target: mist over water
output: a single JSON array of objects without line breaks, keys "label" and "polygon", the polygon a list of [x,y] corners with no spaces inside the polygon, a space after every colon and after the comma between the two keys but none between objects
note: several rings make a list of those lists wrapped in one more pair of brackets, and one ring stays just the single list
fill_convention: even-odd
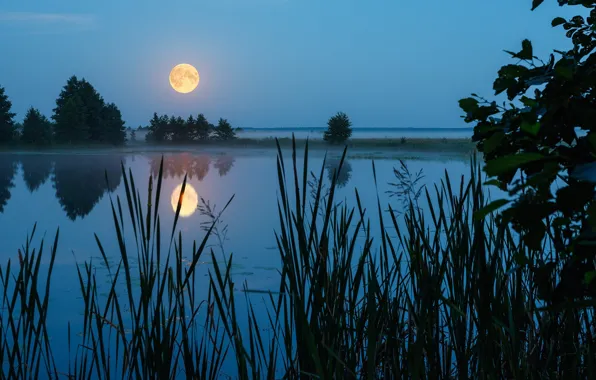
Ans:
[{"label": "mist over water", "polygon": [[[473,132],[473,128],[369,128],[363,128],[353,127],[352,139],[398,139],[402,138],[439,139],[468,139],[472,137]],[[238,132],[238,137],[244,138],[261,139],[271,138],[275,137],[280,138],[291,138],[293,134],[297,139],[305,139],[307,138],[316,140],[322,139],[325,128],[247,128]]]}]

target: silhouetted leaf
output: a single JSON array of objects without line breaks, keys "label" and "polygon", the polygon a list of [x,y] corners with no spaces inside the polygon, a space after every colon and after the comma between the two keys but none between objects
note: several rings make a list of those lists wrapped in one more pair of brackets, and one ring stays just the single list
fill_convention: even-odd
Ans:
[{"label": "silhouetted leaf", "polygon": [[555,66],[555,73],[562,78],[570,80],[573,76],[573,70],[571,66],[563,64],[559,64]]},{"label": "silhouetted leaf", "polygon": [[504,199],[500,199],[492,202],[480,209],[474,213],[474,219],[476,220],[480,220],[484,219],[487,215],[507,204],[511,201],[509,200]]},{"label": "silhouetted leaf", "polygon": [[530,40],[526,39],[525,38],[522,42],[522,49],[518,54],[520,59],[528,59],[528,60],[532,59],[533,55],[533,48]]},{"label": "silhouetted leaf", "polygon": [[543,3],[544,0],[532,0],[532,6],[531,10],[534,10]]},{"label": "silhouetted leaf", "polygon": [[544,158],[544,156],[538,153],[522,153],[520,154],[514,154],[494,159],[487,162],[485,168],[486,173],[490,176],[494,176],[498,175],[514,170],[527,163],[537,161]]},{"label": "silhouetted leaf", "polygon": [[490,153],[494,151],[501,143],[505,135],[503,132],[496,132],[483,143],[483,151],[486,153]]},{"label": "silhouetted leaf", "polygon": [[459,100],[459,105],[462,110],[467,113],[471,113],[475,111],[478,107],[478,100],[477,100],[473,98],[465,98]]},{"label": "silhouetted leaf", "polygon": [[522,96],[520,100],[521,100],[522,104],[523,104],[528,107],[533,107],[537,105],[538,104],[536,100],[534,99],[529,98],[525,96]]},{"label": "silhouetted leaf", "polygon": [[588,285],[590,285],[596,276],[596,271],[592,271],[585,273],[584,278],[584,282]]},{"label": "silhouetted leaf", "polygon": [[521,130],[525,132],[534,136],[536,136],[538,133],[540,129],[540,124],[539,122],[530,124],[524,121],[521,124]]},{"label": "silhouetted leaf", "polygon": [[495,92],[495,95],[497,95],[504,91],[512,86],[514,86],[517,84],[517,80],[515,78],[506,76],[507,77],[500,77],[496,78],[493,84],[493,88]]},{"label": "silhouetted leaf", "polygon": [[587,136],[589,142],[593,149],[596,151],[596,133],[592,132],[590,132]]},{"label": "silhouetted leaf", "polygon": [[561,17],[557,17],[553,19],[551,23],[552,27],[556,27],[557,26],[565,23],[567,21],[563,18]]}]

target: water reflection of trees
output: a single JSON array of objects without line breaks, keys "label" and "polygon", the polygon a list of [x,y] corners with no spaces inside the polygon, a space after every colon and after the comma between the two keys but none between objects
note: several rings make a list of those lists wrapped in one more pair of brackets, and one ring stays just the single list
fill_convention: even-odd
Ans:
[{"label": "water reflection of trees", "polygon": [[214,164],[214,169],[215,167],[218,171],[219,176],[225,176],[232,168],[234,164],[235,160],[235,158],[231,156],[227,155],[222,155],[217,158]]},{"label": "water reflection of trees", "polygon": [[[164,178],[175,177],[183,177],[186,173],[189,179],[195,178],[202,181],[208,173],[211,161],[210,157],[207,155],[195,155],[188,153],[179,153],[181,154],[168,155],[163,157],[164,161],[164,165],[163,174]],[[150,164],[153,177],[154,176],[158,176],[161,160],[161,156],[152,156]]]},{"label": "water reflection of trees", "polygon": [[3,212],[6,205],[11,196],[10,190],[15,186],[13,180],[17,170],[17,161],[15,156],[10,154],[2,155],[0,153],[0,212]]},{"label": "water reflection of trees", "polygon": [[[116,155],[78,155],[74,156],[60,155],[55,159],[53,181],[57,199],[69,218],[74,221],[77,217],[83,218],[89,214],[105,193],[114,191],[119,185],[121,181],[121,163],[125,157]],[[109,185],[106,182],[106,170]]]},{"label": "water reflection of trees", "polygon": [[[337,187],[344,187],[348,183],[351,178],[352,172],[352,166],[348,160],[344,160],[340,171],[337,176]],[[332,158],[327,161],[326,166],[328,178],[331,183],[334,174],[339,168],[341,160]]]},{"label": "water reflection of trees", "polygon": [[20,157],[21,166],[23,171],[23,178],[28,189],[31,193],[36,190],[47,181],[51,173],[53,161],[49,155],[33,155],[27,154]]}]

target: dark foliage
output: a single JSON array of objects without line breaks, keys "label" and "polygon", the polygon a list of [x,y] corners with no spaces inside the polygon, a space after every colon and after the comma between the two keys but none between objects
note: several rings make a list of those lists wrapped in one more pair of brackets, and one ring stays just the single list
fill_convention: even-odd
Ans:
[{"label": "dark foliage", "polygon": [[[475,123],[474,138],[486,161],[485,172],[494,178],[490,183],[509,193],[511,199],[499,199],[490,204],[478,217],[507,205],[501,213],[501,221],[512,225],[532,250],[543,250],[546,237],[552,240],[556,261],[565,261],[565,269],[555,277],[555,262],[537,266],[534,270],[544,285],[541,297],[554,303],[577,300],[596,295],[593,246],[596,241],[596,205],[594,184],[596,180],[596,134],[594,128],[596,117],[596,55],[593,51],[596,46],[596,1],[575,1],[559,0],[559,5],[581,5],[590,12],[587,18],[578,15],[568,20],[557,16],[552,22],[552,26],[562,28],[574,46],[568,51],[554,51],[545,62],[534,55],[532,43],[526,39],[518,52],[506,52],[516,61],[501,68],[493,85],[496,94],[505,93],[509,101],[500,105],[476,95],[459,101],[460,106],[466,114],[465,121]],[[533,0],[533,9],[543,1]]]},{"label": "dark foliage", "polygon": [[226,119],[220,118],[217,126],[215,129],[215,135],[218,140],[226,141],[229,140],[236,138],[236,134],[234,130],[231,125]]},{"label": "dark foliage", "polygon": [[[78,155],[75,159],[67,156],[57,155],[54,162],[53,184],[58,201],[70,220],[74,220],[78,217],[83,218],[88,215],[106,192],[113,192],[119,185],[121,181],[120,163],[125,158],[110,154],[111,155]],[[106,175],[109,182],[109,188],[106,182]]]},{"label": "dark foliage", "polygon": [[31,193],[36,190],[47,181],[51,173],[53,166],[53,160],[44,155],[26,154],[20,156],[20,161],[23,174],[23,178],[28,189]]},{"label": "dark foliage", "polygon": [[17,162],[15,156],[10,154],[0,154],[0,213],[3,212],[4,208],[11,197],[10,189],[14,187],[13,180],[15,176],[17,169]]},{"label": "dark foliage", "polygon": [[148,128],[149,131],[146,136],[146,141],[157,142],[165,142],[170,141],[180,143],[205,142],[209,141],[215,131],[215,127],[209,122],[203,114],[199,114],[196,118],[191,115],[185,120],[183,118],[165,115],[160,116],[155,112],[150,122]]},{"label": "dark foliage", "polygon": [[330,143],[336,144],[343,143],[349,139],[352,135],[351,122],[346,114],[342,112],[338,112],[337,114],[332,117],[328,120],[328,127],[324,134],[324,140]]},{"label": "dark foliage", "polygon": [[20,140],[25,143],[29,144],[44,145],[49,145],[52,141],[52,123],[35,108],[31,107],[28,111],[23,122],[23,126]]},{"label": "dark foliage", "polygon": [[7,143],[12,142],[15,136],[15,127],[14,118],[15,114],[11,112],[12,104],[8,97],[5,93],[5,89],[0,86],[0,143]]},{"label": "dark foliage", "polygon": [[91,84],[84,79],[78,80],[76,76],[72,76],[67,82],[56,101],[56,105],[52,118],[55,122],[54,131],[56,141],[62,143],[82,143],[87,142],[121,144],[125,142],[125,129],[121,114],[117,107],[112,103],[106,104],[104,100]]}]

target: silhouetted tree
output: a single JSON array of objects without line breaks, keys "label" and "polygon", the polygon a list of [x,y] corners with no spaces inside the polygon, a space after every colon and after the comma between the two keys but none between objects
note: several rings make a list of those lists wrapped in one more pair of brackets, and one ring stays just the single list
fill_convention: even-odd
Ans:
[{"label": "silhouetted tree", "polygon": [[31,107],[27,112],[23,124],[22,133],[20,138],[22,142],[30,144],[47,145],[51,143],[52,135],[52,125],[50,121],[35,108]]},{"label": "silhouetted tree", "polygon": [[89,128],[85,120],[84,113],[82,113],[83,103],[79,95],[76,94],[66,100],[64,104],[60,109],[53,117],[55,121],[54,128],[54,138],[57,142],[68,143],[72,143],[84,141],[90,137]]},{"label": "silhouetted tree", "polygon": [[[54,166],[53,183],[58,201],[70,219],[74,220],[78,217],[83,218],[88,215],[106,192],[115,190],[121,182],[121,170],[120,165],[123,157],[112,155],[77,155],[75,160],[72,156],[60,155],[56,157]],[[106,183],[106,170],[109,183]]]},{"label": "silhouetted tree", "polygon": [[235,160],[235,158],[231,156],[227,155],[222,155],[217,158],[214,164],[214,166],[218,171],[219,176],[225,176],[230,171],[234,164]]},{"label": "silhouetted tree", "polygon": [[136,130],[133,129],[130,134],[130,140],[131,142],[135,142],[136,140]]},{"label": "silhouetted tree", "polygon": [[324,134],[324,140],[328,142],[336,144],[338,143],[342,143],[348,140],[352,136],[351,122],[346,114],[342,112],[338,112],[337,114],[332,117],[328,120],[328,127]]},{"label": "silhouetted tree", "polygon": [[[114,143],[111,139],[109,128],[104,118],[104,114],[106,105],[103,98],[90,83],[84,79],[80,79],[77,93],[82,100],[83,106],[79,111],[85,115],[85,123],[89,128],[89,139],[98,142],[109,142]],[[108,110],[109,117],[114,117],[111,114],[113,111]],[[124,135],[120,136],[122,143],[124,138]]]},{"label": "silhouetted tree", "polygon": [[101,117],[104,129],[103,140],[101,140],[116,145],[123,144],[126,140],[126,130],[122,118],[121,113],[117,106],[113,103],[109,103],[104,106],[101,113]]},{"label": "silhouetted tree", "polygon": [[23,178],[29,191],[33,192],[46,182],[50,175],[52,170],[53,162],[47,155],[41,155],[28,154],[20,156],[21,167],[23,172]]},{"label": "silhouetted tree", "polygon": [[190,140],[190,132],[187,127],[187,123],[179,116],[177,117],[171,116],[169,123],[169,129],[171,132],[172,137],[172,141],[179,142],[186,142]]},{"label": "silhouetted tree", "polygon": [[83,116],[80,112],[83,103],[78,94],[79,81],[76,76],[72,76],[67,81],[56,100],[56,106],[53,110],[52,118],[55,122],[54,131],[54,137],[57,142],[66,142],[70,143],[86,139],[89,137],[88,127],[85,123]]},{"label": "silhouetted tree", "polygon": [[14,187],[14,183],[13,180],[17,170],[17,162],[14,154],[0,154],[0,213],[3,212],[6,205],[11,196],[10,189]]},{"label": "silhouetted tree", "polygon": [[149,131],[146,136],[147,141],[159,142],[163,142],[169,138],[169,133],[168,129],[169,119],[167,115],[159,116],[155,112],[152,119],[150,120]]},{"label": "silhouetted tree", "polygon": [[215,129],[215,134],[217,139],[222,140],[230,140],[236,138],[234,130],[230,124],[226,119],[220,118],[217,126]]},{"label": "silhouetted tree", "polygon": [[104,100],[92,85],[84,79],[78,80],[76,76],[72,76],[67,82],[56,101],[56,106],[52,117],[55,122],[55,139],[60,142],[82,142],[86,140],[115,144],[123,144],[126,138],[124,125],[120,111],[113,103],[106,104]]},{"label": "silhouetted tree", "polygon": [[210,136],[210,132],[213,130],[213,126],[208,121],[203,114],[199,114],[197,118],[193,129],[192,138],[197,140],[201,142],[204,142],[208,140]]},{"label": "silhouetted tree", "polygon": [[7,143],[13,141],[15,134],[15,127],[14,118],[15,114],[11,112],[12,104],[8,97],[5,93],[5,89],[0,86],[0,143]]},{"label": "silhouetted tree", "polygon": [[338,159],[331,159],[327,161],[326,167],[329,181],[331,182],[335,173],[339,170],[339,172],[337,175],[337,183],[336,181],[338,187],[344,187],[349,181],[351,179],[352,169],[351,165],[349,161],[345,160],[342,165],[341,170],[338,169],[341,161]]}]

